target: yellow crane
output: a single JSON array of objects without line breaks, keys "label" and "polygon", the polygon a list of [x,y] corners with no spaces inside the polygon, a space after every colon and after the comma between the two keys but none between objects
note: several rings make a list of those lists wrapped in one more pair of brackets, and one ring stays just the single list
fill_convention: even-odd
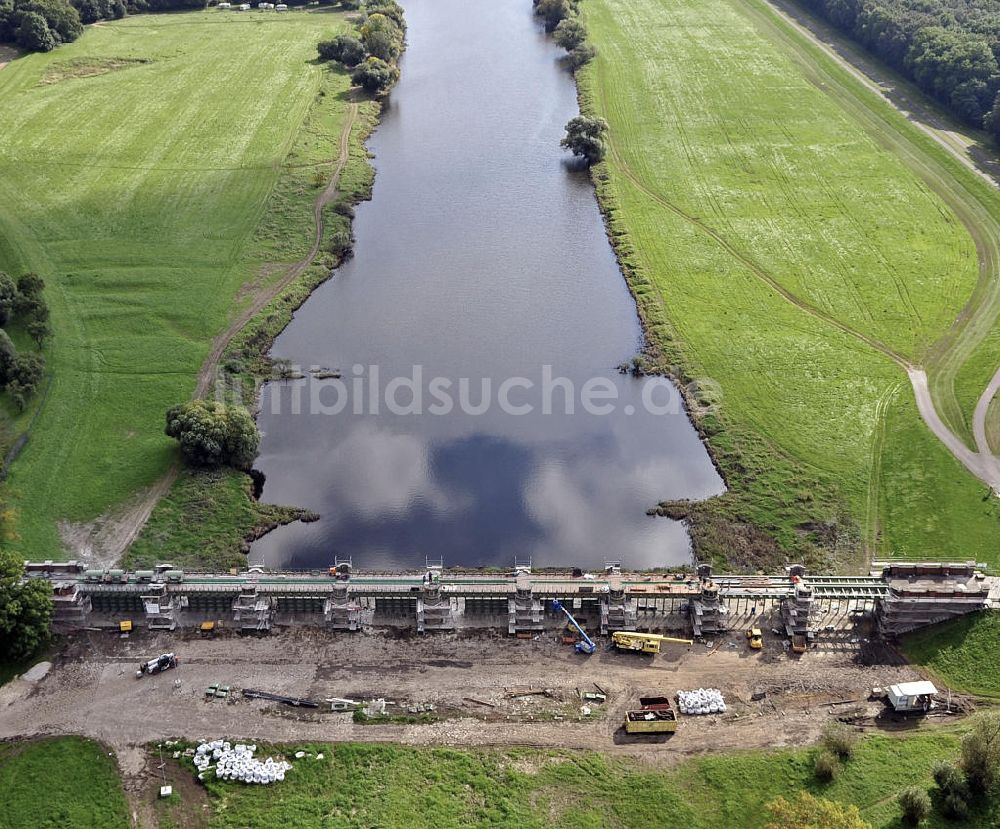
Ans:
[{"label": "yellow crane", "polygon": [[658,634],[633,632],[629,631],[619,631],[612,634],[612,641],[616,649],[637,652],[655,654],[660,652],[661,643],[666,642],[685,644],[692,644],[694,640],[663,636]]}]

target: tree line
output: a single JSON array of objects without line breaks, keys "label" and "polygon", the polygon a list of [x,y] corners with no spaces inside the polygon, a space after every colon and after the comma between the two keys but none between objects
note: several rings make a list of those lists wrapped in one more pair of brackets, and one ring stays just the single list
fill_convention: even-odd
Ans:
[{"label": "tree line", "polygon": [[41,383],[44,376],[45,362],[41,353],[31,352],[20,353],[5,329],[12,323],[21,326],[40,348],[51,335],[49,320],[49,310],[43,295],[44,281],[35,273],[24,274],[16,282],[7,274],[0,271],[0,388],[4,389],[19,411],[23,411]]},{"label": "tree line", "polygon": [[932,95],[962,121],[974,127],[986,127],[995,138],[1000,138],[1000,64],[1000,0],[799,0],[805,5]]},{"label": "tree line", "polygon": [[388,92],[399,79],[398,61],[405,44],[405,23],[403,10],[396,0],[367,0],[362,5],[355,0],[346,0],[340,5],[352,9],[360,8],[363,15],[353,34],[340,34],[330,40],[321,41],[316,47],[321,60],[337,62],[352,70],[352,81],[374,95],[382,95]]}]

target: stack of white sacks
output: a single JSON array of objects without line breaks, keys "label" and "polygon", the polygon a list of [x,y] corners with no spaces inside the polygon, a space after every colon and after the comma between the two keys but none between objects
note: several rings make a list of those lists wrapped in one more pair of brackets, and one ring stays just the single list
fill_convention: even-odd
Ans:
[{"label": "stack of white sacks", "polygon": [[275,760],[270,757],[263,761],[254,758],[256,745],[232,744],[222,740],[216,740],[198,745],[193,761],[199,772],[199,779],[204,779],[203,775],[215,764],[215,776],[220,779],[237,780],[247,783],[265,785],[284,780],[285,772],[292,768],[291,764],[283,760]]},{"label": "stack of white sacks", "polygon": [[717,689],[708,689],[700,688],[695,690],[678,692],[678,699],[680,710],[683,714],[694,715],[706,715],[726,712],[727,708],[721,692]]}]

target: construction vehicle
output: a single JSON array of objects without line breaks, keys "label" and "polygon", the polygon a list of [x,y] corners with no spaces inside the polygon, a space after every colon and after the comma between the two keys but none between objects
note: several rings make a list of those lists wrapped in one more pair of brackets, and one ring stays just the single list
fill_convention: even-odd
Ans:
[{"label": "construction vehicle", "polygon": [[624,727],[627,733],[672,733],[677,731],[677,718],[668,697],[640,697],[640,709],[625,712]]},{"label": "construction vehicle", "polygon": [[591,655],[596,651],[596,645],[583,628],[576,620],[570,612],[559,600],[552,600],[552,606],[553,610],[563,612],[571,625],[575,628],[580,637],[580,641],[576,642],[575,647],[576,652]]},{"label": "construction vehicle", "polygon": [[175,654],[171,653],[165,653],[155,658],[140,664],[139,668],[136,673],[136,677],[140,678],[144,675],[155,675],[177,666],[177,660]]},{"label": "construction vehicle", "polygon": [[748,643],[750,649],[758,650],[763,647],[762,632],[760,628],[751,628],[746,631],[746,636]]},{"label": "construction vehicle", "polygon": [[694,640],[663,636],[659,634],[645,633],[630,631],[617,631],[612,634],[612,643],[619,650],[652,654],[659,654],[662,642],[668,642],[692,645]]}]

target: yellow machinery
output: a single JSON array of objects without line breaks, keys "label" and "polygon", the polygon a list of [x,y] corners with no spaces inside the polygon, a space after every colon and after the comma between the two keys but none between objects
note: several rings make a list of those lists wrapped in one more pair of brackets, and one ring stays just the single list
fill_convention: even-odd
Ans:
[{"label": "yellow machinery", "polygon": [[127,634],[131,632],[133,628],[132,621],[130,620],[124,620],[119,622],[119,630],[121,634]]},{"label": "yellow machinery", "polygon": [[667,697],[645,697],[640,699],[640,709],[626,711],[624,722],[624,728],[627,733],[674,733],[677,729],[677,718]]},{"label": "yellow machinery", "polygon": [[750,649],[761,649],[763,644],[761,628],[751,628],[746,631],[746,635]]},{"label": "yellow machinery", "polygon": [[669,637],[656,634],[627,631],[620,631],[612,633],[612,641],[615,647],[620,650],[653,654],[659,654],[661,643],[666,642],[685,644],[691,645],[694,640]]}]

